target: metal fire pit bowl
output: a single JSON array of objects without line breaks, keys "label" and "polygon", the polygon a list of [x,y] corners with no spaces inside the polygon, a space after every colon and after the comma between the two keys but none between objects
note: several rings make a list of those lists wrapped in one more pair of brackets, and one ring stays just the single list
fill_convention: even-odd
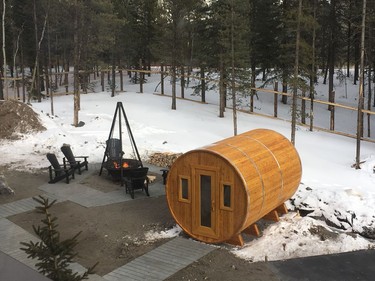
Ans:
[{"label": "metal fire pit bowl", "polygon": [[[116,161],[114,160],[108,159],[104,166],[107,170],[109,175],[110,175],[116,180],[120,180],[121,178],[121,167],[118,167],[115,163],[115,162],[119,164],[120,161]],[[123,167],[122,169],[122,173],[123,177],[128,177],[131,171],[140,167],[141,167],[141,161],[134,159],[123,159],[122,162],[127,164],[127,167]]]}]

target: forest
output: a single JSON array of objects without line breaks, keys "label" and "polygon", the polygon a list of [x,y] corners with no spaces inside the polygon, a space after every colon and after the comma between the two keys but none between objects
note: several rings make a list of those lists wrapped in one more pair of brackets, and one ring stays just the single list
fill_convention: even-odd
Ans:
[{"label": "forest", "polygon": [[[293,100],[302,90],[314,99],[314,85],[319,74],[328,85],[329,102],[335,103],[334,75],[344,75],[352,78],[354,84],[362,84],[362,96],[367,95],[368,104],[361,103],[358,107],[370,110],[375,104],[370,81],[374,81],[375,56],[375,1],[371,0],[172,0],[3,0],[1,9],[2,19],[2,40],[0,100],[9,98],[9,89],[17,85],[17,97],[27,103],[32,98],[40,100],[43,92],[51,93],[59,87],[67,85],[69,72],[74,78],[75,105],[79,110],[79,90],[89,87],[90,74],[99,74],[100,70],[112,71],[113,78],[115,71],[141,70],[138,79],[143,80],[145,74],[150,75],[152,65],[164,66],[172,81],[172,102],[176,97],[176,78],[189,76],[198,68],[202,88],[208,87],[205,82],[207,74],[214,73],[217,80],[216,86],[219,90],[221,114],[224,110],[228,95],[235,105],[236,93],[252,98],[255,94],[255,80],[260,77],[264,83],[279,81],[283,93],[292,92]],[[280,102],[287,103],[288,95],[281,95]],[[177,105],[173,101],[172,110]],[[18,89],[21,83],[22,94]]]}]

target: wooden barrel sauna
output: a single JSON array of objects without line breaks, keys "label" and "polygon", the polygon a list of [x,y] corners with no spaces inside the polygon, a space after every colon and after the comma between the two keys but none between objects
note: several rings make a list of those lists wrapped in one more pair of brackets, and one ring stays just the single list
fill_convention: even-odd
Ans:
[{"label": "wooden barrel sauna", "polygon": [[255,223],[262,218],[271,218],[278,221],[278,212],[283,213],[287,212],[284,204],[296,191],[300,183],[302,172],[301,162],[298,153],[290,141],[282,135],[274,131],[265,129],[257,129],[232,137],[228,138],[204,147],[190,151],[178,157],[169,170],[166,185],[166,194],[169,208],[175,220],[187,234],[198,240],[209,243],[229,242],[234,244],[243,245],[242,232],[256,234],[260,234]]}]

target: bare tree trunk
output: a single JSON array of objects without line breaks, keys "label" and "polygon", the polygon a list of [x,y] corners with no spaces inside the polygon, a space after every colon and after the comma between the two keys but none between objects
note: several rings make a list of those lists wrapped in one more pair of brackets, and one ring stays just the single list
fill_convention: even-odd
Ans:
[{"label": "bare tree trunk", "polygon": [[232,90],[231,88],[232,93],[233,111],[233,122],[234,136],[238,135],[237,134],[237,116],[236,103],[237,103],[236,99],[235,78],[235,64],[234,43],[234,5],[233,0],[231,2],[231,77],[231,84]]},{"label": "bare tree trunk", "polygon": [[[120,90],[122,93],[124,89],[123,86],[123,72],[122,67],[119,71],[120,79]],[[121,67],[121,64],[120,65]]]},{"label": "bare tree trunk", "polygon": [[73,124],[76,128],[77,127],[79,122],[79,52],[78,31],[78,5],[77,0],[75,0],[75,7],[74,28],[74,79],[74,117]]},{"label": "bare tree trunk", "polygon": [[358,39],[358,36],[357,31],[354,36],[354,58],[355,62],[354,69],[354,75],[353,84],[356,85],[358,80],[359,80],[359,73],[360,55],[360,43]]},{"label": "bare tree trunk", "polygon": [[173,32],[173,36],[172,61],[172,103],[171,108],[172,110],[176,110],[176,72],[177,58],[177,54],[178,36],[177,31],[178,33],[178,11],[174,10],[177,8],[173,8],[172,17]]},{"label": "bare tree trunk", "polygon": [[[310,118],[310,131],[313,131],[314,113],[313,108],[314,110],[314,102],[315,88],[314,84],[316,77],[315,61],[316,51],[316,29],[315,24],[313,28],[312,49],[312,63],[311,67],[310,86],[310,114],[309,112]],[[317,2],[317,0],[314,0],[314,9],[313,14],[314,20],[316,20]]]},{"label": "bare tree trunk", "polygon": [[[306,124],[306,100],[304,99],[302,99],[301,104],[301,122],[302,124]],[[306,97],[306,91],[304,90],[302,90],[302,96],[303,98]]]},{"label": "bare tree trunk", "polygon": [[[372,69],[371,68],[371,64],[369,64],[368,75],[368,101],[367,108],[370,112],[371,111],[371,107],[372,91],[371,74]],[[371,135],[371,116],[368,112],[367,115],[367,126],[368,126],[367,131],[367,135],[370,139]]]},{"label": "bare tree trunk", "polygon": [[[43,42],[46,27],[48,18],[48,8],[45,17],[42,32],[39,41],[37,41],[36,52],[36,56],[34,66],[30,92],[31,93],[36,90],[38,91],[38,101],[41,101],[40,88],[39,69],[39,56],[42,40]],[[37,37],[36,11],[35,0],[34,1],[34,8],[35,26],[36,30],[35,31],[36,35]],[[30,93],[28,96],[28,103],[30,103],[31,97]],[[37,40],[39,39],[36,37],[36,41]]]},{"label": "bare tree trunk", "polygon": [[[372,67],[372,63],[373,57],[371,52],[368,52],[367,56],[368,58],[368,76],[367,74],[368,80],[368,97],[367,108],[370,112],[371,109],[372,91],[372,83],[371,79]],[[369,24],[368,31],[368,39],[369,37],[368,44],[368,49],[372,51],[373,46],[372,41],[373,40],[372,35],[372,30],[373,26],[371,21],[369,21],[368,26]],[[371,133],[371,116],[368,112],[367,115],[367,124],[368,126],[367,131],[367,135],[370,139]]]},{"label": "bare tree trunk", "polygon": [[219,91],[219,117],[222,118],[224,117],[225,107],[225,94],[224,87],[225,83],[224,78],[224,65],[223,61],[222,54],[220,54],[220,72]]},{"label": "bare tree trunk", "polygon": [[50,89],[50,106],[51,114],[53,117],[54,113],[53,94],[54,88],[53,90],[52,83],[52,71],[51,67],[52,67],[51,59],[51,55],[50,36],[50,25],[48,20],[47,30],[48,38],[47,44],[48,42],[48,66],[46,70],[48,75],[47,74],[48,79],[48,81],[47,79]]},{"label": "bare tree trunk", "polygon": [[5,24],[6,6],[6,0],[3,0],[3,4],[2,23],[2,43],[3,61],[3,74],[5,89],[5,99],[9,98],[8,97],[8,88],[7,73],[7,69],[6,50],[6,45],[5,36],[6,38],[5,29]]},{"label": "bare tree trunk", "polygon": [[297,23],[297,29],[296,44],[295,55],[294,76],[294,84],[293,88],[292,105],[292,116],[291,137],[291,142],[295,145],[296,120],[297,118],[297,103],[298,85],[299,63],[299,56],[300,34],[300,25],[302,9],[302,0],[299,0],[298,16]]},{"label": "bare tree trunk", "polygon": [[364,104],[364,92],[363,94],[364,86],[364,80],[363,82],[364,74],[364,64],[365,42],[365,33],[366,11],[366,0],[363,0],[362,21],[361,30],[362,28],[361,35],[361,61],[360,59],[361,68],[360,66],[361,73],[359,77],[360,81],[359,90],[358,109],[357,124],[357,131],[356,154],[356,162],[355,167],[356,169],[360,169],[360,158],[361,138],[363,130],[363,114],[362,112]]},{"label": "bare tree trunk", "polygon": [[200,72],[201,88],[201,100],[204,104],[206,101],[206,90],[205,71],[204,66],[201,66],[200,68]]},{"label": "bare tree trunk", "polygon": [[181,65],[180,70],[181,70],[180,79],[181,83],[180,87],[181,91],[181,98],[183,98],[184,100],[185,90],[184,92],[185,88],[185,69],[183,65]]},{"label": "bare tree trunk", "polygon": [[161,83],[160,81],[161,85],[161,95],[164,95],[164,66],[165,65],[161,64],[161,74],[160,72],[161,76]]},{"label": "bare tree trunk", "polygon": [[16,59],[18,54],[19,48],[20,37],[22,33],[23,29],[23,25],[22,28],[18,34],[17,37],[15,44],[15,50],[13,56],[13,65],[16,79],[15,81],[15,85],[17,93],[17,98],[21,97],[20,96],[19,89],[19,84],[18,77],[19,79],[19,74],[16,63]]},{"label": "bare tree trunk", "polygon": [[[282,91],[283,93],[287,93],[288,91],[288,84],[286,80],[287,80],[286,77],[283,76],[282,87]],[[287,97],[286,95],[282,95],[281,100],[283,104],[287,104]]]},{"label": "bare tree trunk", "polygon": [[[111,87],[111,97],[114,97],[115,95],[115,64],[114,51],[112,48],[112,66],[111,71],[112,75],[110,76],[112,76],[110,85]],[[141,81],[140,82],[141,84]]]},{"label": "bare tree trunk", "polygon": [[[335,29],[336,19],[335,21],[336,15],[336,0],[332,0],[331,2],[330,19],[331,20],[330,25],[330,37],[331,35],[329,46],[329,61],[328,59],[329,74],[328,81],[329,79],[328,86],[328,90],[329,102],[334,103],[335,101],[335,92],[333,87],[334,81],[335,54],[336,50],[336,38]],[[334,131],[335,123],[335,108],[333,105],[329,105],[327,110],[330,110],[330,130]]]},{"label": "bare tree trunk", "polygon": [[26,100],[26,89],[25,84],[26,82],[25,77],[24,62],[23,49],[23,45],[21,45],[21,69],[22,85],[22,99],[25,104]]},{"label": "bare tree trunk", "polygon": [[[347,63],[347,76],[349,79],[350,75],[350,55],[351,51],[352,33],[352,17],[350,12],[350,17],[347,22],[348,27],[347,34],[347,59],[346,57]],[[352,10],[352,0],[349,0],[349,10]]]},{"label": "bare tree trunk", "polygon": [[[274,93],[274,117],[277,118],[278,114],[278,94],[276,93]],[[277,80],[274,84],[274,91],[277,92],[278,90],[278,82]]]},{"label": "bare tree trunk", "polygon": [[171,108],[172,110],[176,110],[176,66],[174,65],[172,65],[172,70],[171,68],[172,74],[172,103]]},{"label": "bare tree trunk", "polygon": [[[253,63],[251,67],[251,87],[254,88],[255,88],[256,73],[256,67],[254,63]],[[255,90],[252,89],[251,91],[250,98],[250,112],[253,112],[254,108],[254,97],[256,94]]]},{"label": "bare tree trunk", "polygon": [[140,59],[139,64],[140,73],[139,71],[140,90],[140,93],[143,93],[143,88],[144,78],[145,76],[143,70],[144,69],[142,59]]},{"label": "bare tree trunk", "polygon": [[34,19],[35,39],[35,44],[36,56],[34,68],[33,72],[32,87],[30,93],[32,94],[30,95],[35,94],[38,100],[38,102],[41,102],[40,84],[39,67],[39,57],[38,38],[38,27],[37,22],[36,5],[36,1],[34,0],[34,6],[33,4],[34,12],[33,10]]}]

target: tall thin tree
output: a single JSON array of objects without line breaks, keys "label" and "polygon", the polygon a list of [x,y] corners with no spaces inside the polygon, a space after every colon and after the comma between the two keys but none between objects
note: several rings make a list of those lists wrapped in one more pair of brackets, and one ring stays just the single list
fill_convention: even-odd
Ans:
[{"label": "tall thin tree", "polygon": [[235,38],[234,31],[235,33],[234,20],[234,15],[235,17],[234,8],[234,1],[232,0],[231,3],[231,85],[233,108],[233,123],[234,135],[237,135],[237,108],[236,102],[237,104],[236,95],[235,74]]},{"label": "tall thin tree", "polygon": [[78,21],[79,11],[78,2],[79,1],[75,0],[75,5],[74,26],[74,116],[73,125],[77,127],[79,122],[79,106],[80,108],[79,101],[79,49],[79,44],[78,40],[79,32]]},{"label": "tall thin tree", "polygon": [[295,146],[296,118],[297,120],[297,100],[298,88],[299,60],[299,55],[300,35],[300,31],[302,8],[302,0],[299,0],[298,12],[297,25],[296,44],[295,53],[294,76],[292,103],[292,115],[291,136],[291,141]]},{"label": "tall thin tree", "polygon": [[359,85],[358,111],[357,119],[357,123],[356,154],[356,159],[355,168],[360,170],[360,157],[361,143],[361,139],[363,131],[363,112],[362,112],[364,104],[364,66],[365,44],[365,34],[366,12],[366,0],[363,0],[362,16],[361,33],[361,50],[360,71],[361,73],[359,77],[360,82]]},{"label": "tall thin tree", "polygon": [[3,74],[5,89],[5,98],[8,98],[8,92],[7,73],[7,69],[6,50],[6,43],[5,24],[6,6],[6,0],[3,0],[3,4],[2,23],[2,43],[3,61]]}]

